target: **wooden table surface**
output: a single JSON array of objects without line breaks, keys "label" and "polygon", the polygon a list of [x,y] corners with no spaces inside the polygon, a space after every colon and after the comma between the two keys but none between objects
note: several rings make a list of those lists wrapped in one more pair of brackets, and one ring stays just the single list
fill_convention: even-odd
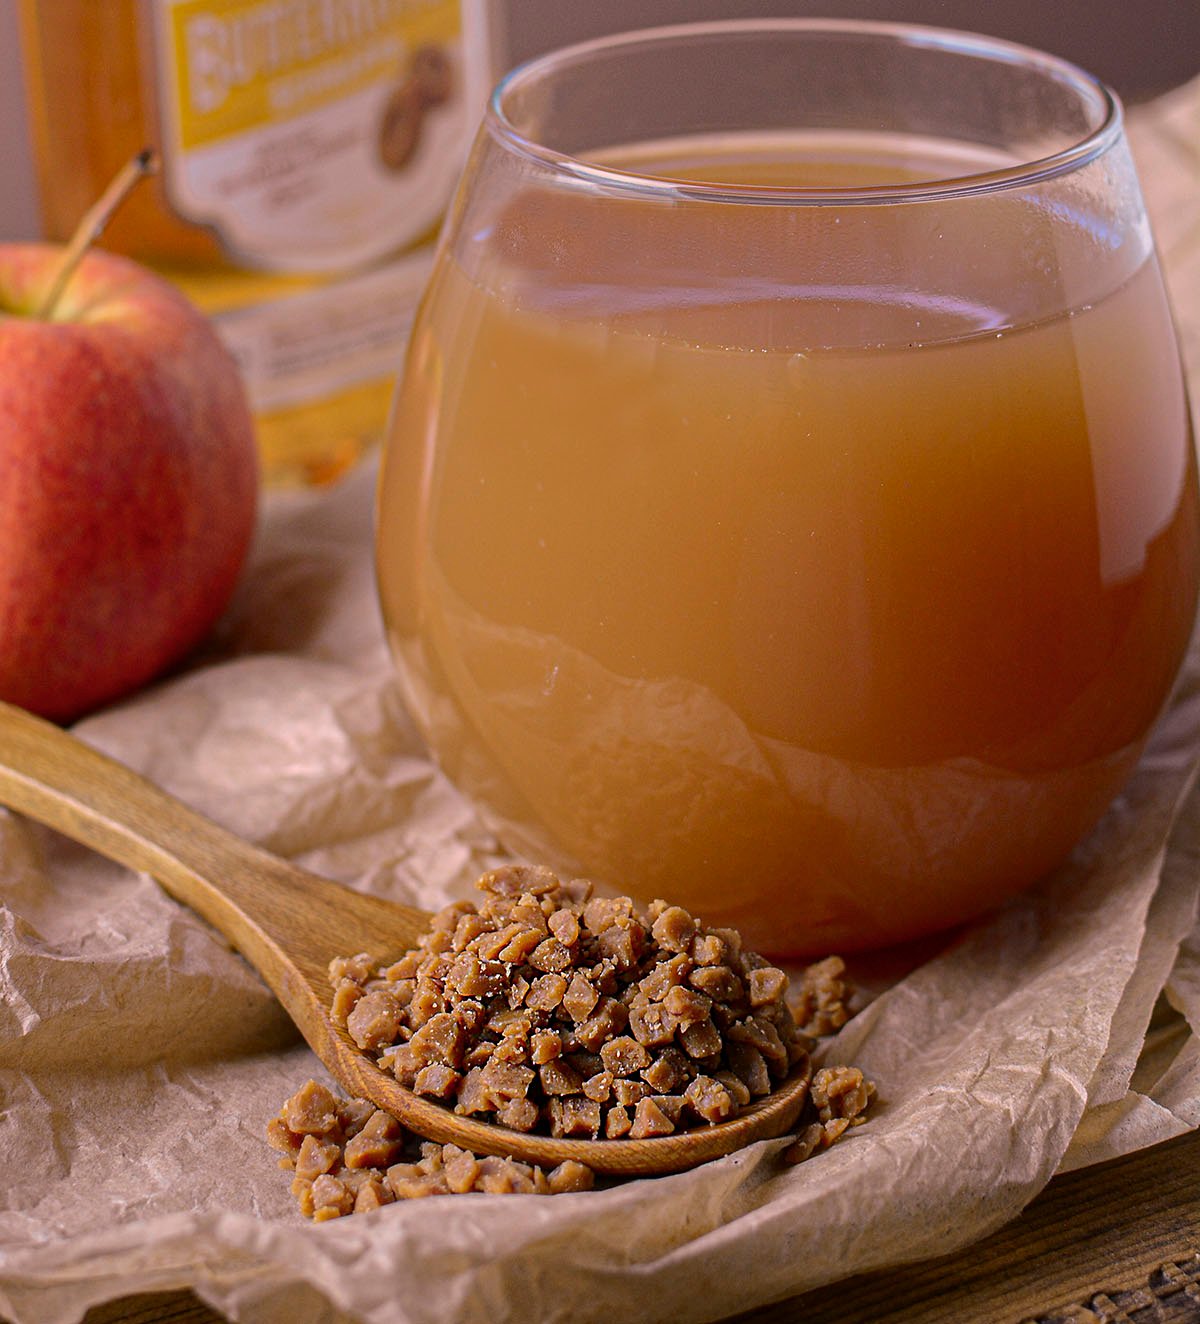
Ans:
[{"label": "wooden table surface", "polygon": [[[976,1246],[944,1258],[857,1278],[738,1316],[736,1324],[777,1324],[798,1320],[817,1324],[1200,1324],[1200,1133],[1192,1133],[1140,1153],[1058,1178],[1014,1221]],[[90,1310],[84,1324],[220,1324],[222,1318],[185,1291],[124,1298]]]}]

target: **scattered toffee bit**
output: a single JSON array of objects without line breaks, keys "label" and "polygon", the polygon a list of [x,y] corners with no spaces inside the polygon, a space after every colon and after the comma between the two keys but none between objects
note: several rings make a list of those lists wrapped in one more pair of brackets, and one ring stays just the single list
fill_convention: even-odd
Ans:
[{"label": "scattered toffee bit", "polygon": [[[332,1015],[359,1046],[407,1087],[456,1110],[524,1132],[538,1131],[561,1137],[641,1139],[726,1120],[779,1083],[806,1055],[811,1042],[800,1035],[786,1000],[786,973],[744,948],[735,930],[706,928],[680,907],[655,900],[643,913],[629,897],[595,898],[587,881],[562,882],[545,867],[509,866],[480,878],[481,904],[457,903],[438,912],[416,949],[387,964],[360,954],[331,962]],[[822,1026],[843,1013],[840,963],[804,986],[805,1017]]]},{"label": "scattered toffee bit", "polygon": [[328,1088],[310,1079],[286,1104],[267,1127],[268,1143],[281,1152],[280,1167],[294,1172],[291,1189],[303,1214],[317,1222],[369,1211],[400,1200],[434,1195],[476,1192],[508,1194],[558,1194],[591,1189],[595,1178],[591,1169],[570,1159],[549,1170],[510,1159],[477,1156],[453,1145],[419,1141],[407,1134],[393,1117],[362,1099],[337,1098]]},{"label": "scattered toffee bit", "polygon": [[806,968],[802,976],[799,988],[791,999],[791,1007],[800,1033],[813,1038],[822,1038],[832,1034],[844,1026],[853,1014],[848,1005],[851,990],[845,975],[845,965],[841,957],[831,956]]},{"label": "scattered toffee bit", "polygon": [[875,1085],[865,1080],[859,1068],[835,1066],[816,1070],[811,1084],[806,1115],[816,1111],[817,1119],[805,1126],[781,1156],[784,1163],[793,1166],[805,1160],[817,1150],[832,1145],[850,1128],[866,1121],[869,1104],[875,1093]]}]

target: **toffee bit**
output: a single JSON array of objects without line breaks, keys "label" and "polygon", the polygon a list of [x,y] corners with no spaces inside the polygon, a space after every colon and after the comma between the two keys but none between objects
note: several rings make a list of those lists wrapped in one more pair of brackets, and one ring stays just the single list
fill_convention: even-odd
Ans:
[{"label": "toffee bit", "polygon": [[[550,1170],[508,1159],[477,1156],[454,1145],[422,1142],[407,1134],[393,1117],[356,1099],[339,1099],[323,1086],[310,1080],[288,1101],[268,1127],[269,1144],[285,1153],[279,1165],[293,1173],[291,1187],[302,1214],[316,1222],[368,1212],[403,1199],[474,1192],[557,1194],[590,1190],[596,1177],[590,1168],[569,1160]],[[575,1120],[568,1134],[581,1134],[580,1125],[595,1125],[593,1116]]]},{"label": "toffee bit", "polygon": [[819,1069],[814,1073],[804,1114],[808,1122],[780,1156],[784,1164],[792,1166],[804,1161],[820,1149],[827,1148],[841,1138],[849,1129],[866,1121],[870,1103],[875,1094],[875,1086],[865,1079],[860,1069],[846,1066],[833,1066]]},{"label": "toffee bit", "polygon": [[850,990],[845,975],[845,965],[840,957],[833,956],[809,966],[805,971],[791,1008],[794,1021],[802,1035],[818,1038],[832,1034],[846,1023],[852,1014],[847,1004]]}]

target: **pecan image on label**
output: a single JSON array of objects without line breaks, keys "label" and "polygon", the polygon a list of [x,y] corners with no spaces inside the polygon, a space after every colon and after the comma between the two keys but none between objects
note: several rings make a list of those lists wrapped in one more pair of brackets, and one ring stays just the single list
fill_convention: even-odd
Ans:
[{"label": "pecan image on label", "polygon": [[420,140],[422,123],[425,108],[419,88],[410,80],[405,80],[390,94],[381,120],[379,138],[379,157],[384,166],[391,171],[400,171],[407,165],[414,155]]},{"label": "pecan image on label", "polygon": [[398,172],[407,166],[415,154],[421,138],[424,117],[426,112],[448,102],[454,90],[454,75],[449,55],[437,45],[423,45],[413,52],[403,78],[388,97],[380,123],[378,142],[379,160],[389,171]]},{"label": "pecan image on label", "polygon": [[446,52],[439,46],[427,44],[414,51],[410,66],[410,79],[418,90],[423,104],[427,108],[438,106],[450,99],[454,85],[452,65]]}]

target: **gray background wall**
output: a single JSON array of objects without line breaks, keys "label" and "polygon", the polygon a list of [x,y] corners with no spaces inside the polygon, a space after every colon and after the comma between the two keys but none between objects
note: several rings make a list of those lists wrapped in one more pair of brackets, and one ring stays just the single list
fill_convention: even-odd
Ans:
[{"label": "gray background wall", "polygon": [[1127,100],[1142,99],[1183,82],[1200,71],[1200,0],[508,0],[508,4],[491,1],[503,24],[502,44],[512,62],[565,42],[614,30],[701,18],[796,15],[875,18],[931,24],[976,31],[1038,46],[1079,63],[1115,86]]},{"label": "gray background wall", "polygon": [[24,92],[21,78],[15,0],[0,0],[0,239],[29,237],[37,233],[37,214],[24,112]]}]

